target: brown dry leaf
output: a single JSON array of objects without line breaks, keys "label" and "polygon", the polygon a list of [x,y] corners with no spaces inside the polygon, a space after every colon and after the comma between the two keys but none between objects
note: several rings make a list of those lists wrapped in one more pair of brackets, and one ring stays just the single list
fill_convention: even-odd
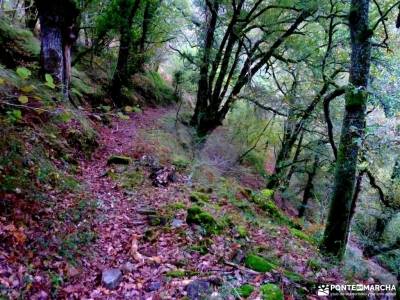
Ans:
[{"label": "brown dry leaf", "polygon": [[144,258],[143,255],[138,252],[138,235],[134,234],[131,239],[131,245],[129,253],[136,261],[144,262]]}]

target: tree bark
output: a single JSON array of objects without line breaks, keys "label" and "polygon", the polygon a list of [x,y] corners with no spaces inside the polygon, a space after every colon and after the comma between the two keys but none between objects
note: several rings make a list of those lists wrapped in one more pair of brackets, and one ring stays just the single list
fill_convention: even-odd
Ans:
[{"label": "tree bark", "polygon": [[313,185],[314,178],[316,174],[317,168],[319,163],[318,156],[315,156],[313,164],[311,169],[307,174],[308,176],[306,185],[304,191],[302,203],[298,211],[298,217],[301,218],[305,215],[305,213],[309,200],[310,199],[311,199],[313,195],[314,183]]},{"label": "tree bark", "polygon": [[346,93],[345,110],[336,165],[334,187],[324,237],[320,248],[327,254],[341,260],[345,251],[351,219],[350,219],[354,189],[358,154],[365,127],[366,107],[368,96],[367,90],[370,67],[371,48],[371,44],[370,40],[372,33],[369,27],[369,0],[352,0],[349,17],[349,21],[352,51],[350,73],[349,81],[350,85]]},{"label": "tree bark", "polygon": [[64,98],[68,98],[69,94],[69,87],[71,68],[71,47],[77,37],[77,30],[76,21],[79,14],[78,8],[73,0],[66,0],[50,2],[42,0],[37,0],[36,4],[39,13],[41,36],[41,51],[40,55],[41,71],[43,75],[48,74],[52,75],[56,83],[61,86]]},{"label": "tree bark", "polygon": [[120,42],[117,66],[113,76],[111,87],[111,95],[114,101],[117,106],[122,106],[124,101],[122,96],[121,89],[128,81],[129,74],[128,69],[128,61],[130,53],[132,38],[131,30],[133,22],[133,19],[138,9],[140,4],[140,0],[135,0],[132,5],[129,0],[120,0],[119,4],[121,20],[120,29]]},{"label": "tree bark", "polygon": [[204,47],[202,61],[200,67],[197,96],[196,106],[190,123],[194,126],[201,124],[203,128],[198,128],[198,132],[204,132],[208,130],[207,126],[203,126],[206,124],[202,124],[202,120],[207,117],[208,113],[207,110],[209,99],[208,100],[209,92],[209,85],[208,76],[211,59],[211,53],[213,44],[217,21],[218,15],[218,10],[219,6],[217,1],[211,0],[206,2],[206,8],[207,12],[206,14],[208,19],[206,23]]},{"label": "tree bark", "polygon": [[144,10],[142,24],[142,33],[139,42],[139,54],[138,58],[137,67],[138,71],[142,72],[144,71],[145,57],[145,50],[146,42],[148,39],[149,30],[150,30],[151,21],[154,16],[155,8],[155,4],[148,0],[146,3]]}]

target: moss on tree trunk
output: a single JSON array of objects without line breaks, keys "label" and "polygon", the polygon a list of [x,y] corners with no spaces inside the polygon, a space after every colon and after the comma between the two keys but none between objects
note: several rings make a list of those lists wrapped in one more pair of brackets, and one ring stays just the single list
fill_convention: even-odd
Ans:
[{"label": "moss on tree trunk", "polygon": [[349,84],[349,88],[346,94],[345,111],[341,134],[340,143],[336,165],[334,187],[325,231],[323,241],[321,247],[324,252],[339,259],[342,258],[346,247],[347,239],[351,221],[351,213],[356,174],[358,154],[364,134],[366,113],[365,113],[368,96],[367,92],[370,63],[371,49],[369,23],[368,15],[369,11],[369,0],[352,0],[349,18],[352,51]]}]

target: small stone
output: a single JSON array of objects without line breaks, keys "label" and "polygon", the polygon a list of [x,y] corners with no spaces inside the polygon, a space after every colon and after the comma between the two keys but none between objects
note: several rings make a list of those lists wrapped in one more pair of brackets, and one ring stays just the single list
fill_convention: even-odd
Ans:
[{"label": "small stone", "polygon": [[217,292],[213,292],[210,297],[209,300],[224,300],[224,299],[221,294]]},{"label": "small stone", "polygon": [[127,262],[122,265],[121,270],[125,273],[131,273],[135,270],[135,266],[131,262]]},{"label": "small stone", "polygon": [[160,281],[151,281],[153,282],[148,282],[145,287],[146,291],[149,292],[156,291],[160,289],[162,284],[161,283]]},{"label": "small stone", "polygon": [[182,220],[178,219],[173,219],[172,224],[171,222],[171,227],[174,228],[178,228],[183,226],[184,224],[184,222]]},{"label": "small stone", "polygon": [[211,286],[209,282],[204,280],[193,280],[187,287],[187,296],[190,300],[194,300],[207,299],[212,294],[212,290]]},{"label": "small stone", "polygon": [[102,284],[107,288],[111,290],[117,288],[122,278],[122,274],[121,270],[115,268],[111,268],[111,269],[104,270],[102,273]]}]

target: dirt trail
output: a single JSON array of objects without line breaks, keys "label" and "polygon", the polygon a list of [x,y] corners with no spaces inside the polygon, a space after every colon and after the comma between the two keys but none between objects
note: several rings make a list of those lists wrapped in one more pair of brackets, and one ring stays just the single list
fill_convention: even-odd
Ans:
[{"label": "dirt trail", "polygon": [[[90,298],[131,299],[146,299],[150,293],[144,291],[142,282],[147,281],[146,274],[157,277],[157,273],[152,275],[152,269],[136,271],[140,266],[138,261],[134,261],[130,252],[133,238],[142,236],[147,227],[144,215],[136,213],[138,209],[148,206],[151,199],[144,197],[142,192],[125,193],[119,188],[117,183],[108,176],[104,176],[107,170],[107,159],[114,154],[130,155],[139,139],[139,130],[143,128],[152,129],[156,124],[158,119],[170,110],[165,108],[148,109],[141,114],[133,114],[129,120],[115,119],[110,127],[99,127],[99,147],[90,161],[82,162],[81,166],[82,174],[78,179],[86,185],[88,190],[97,201],[99,205],[97,218],[93,229],[99,234],[95,244],[91,246],[90,257],[84,261],[80,275],[74,280],[74,284],[67,286],[64,290],[69,297],[74,298],[86,297]],[[100,278],[102,270],[113,267],[118,268],[127,263],[130,274],[125,274],[118,289],[112,292],[102,287],[100,283]],[[161,199],[160,193],[168,191],[153,191]],[[159,284],[155,282],[153,289],[157,289]]]}]

